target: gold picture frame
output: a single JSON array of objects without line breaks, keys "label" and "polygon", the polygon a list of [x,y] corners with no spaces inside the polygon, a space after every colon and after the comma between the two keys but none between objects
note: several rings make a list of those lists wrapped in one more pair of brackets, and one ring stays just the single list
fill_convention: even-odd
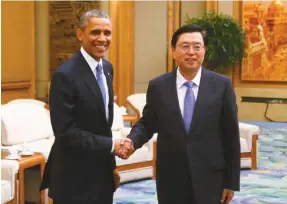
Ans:
[{"label": "gold picture frame", "polygon": [[275,0],[273,1],[239,1],[234,2],[234,10],[233,14],[235,19],[239,20],[246,32],[245,49],[245,56],[241,65],[240,76],[241,81],[252,82],[287,82],[287,2]]}]

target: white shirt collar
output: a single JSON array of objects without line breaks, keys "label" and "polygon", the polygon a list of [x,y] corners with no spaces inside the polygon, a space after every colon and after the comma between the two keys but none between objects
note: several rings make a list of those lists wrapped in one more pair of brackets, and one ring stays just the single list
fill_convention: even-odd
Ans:
[{"label": "white shirt collar", "polygon": [[[179,68],[177,68],[177,77],[176,82],[177,88],[181,88],[186,81],[189,81],[185,79],[182,75],[179,70]],[[194,80],[190,80],[198,87],[199,87],[200,83],[202,68],[200,67],[196,75],[193,79]]]},{"label": "white shirt collar", "polygon": [[[83,48],[82,46],[80,50],[83,56],[89,65],[93,72],[93,74],[98,64],[98,63],[101,63],[99,64],[103,67],[102,63],[102,59],[101,58],[99,62],[98,61],[97,61],[86,52]],[[103,72],[103,69],[102,70]]]}]

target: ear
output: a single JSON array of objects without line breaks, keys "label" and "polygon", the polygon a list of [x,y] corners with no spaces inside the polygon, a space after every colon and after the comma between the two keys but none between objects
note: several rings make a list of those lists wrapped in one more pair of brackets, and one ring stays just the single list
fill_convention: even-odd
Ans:
[{"label": "ear", "polygon": [[76,31],[77,39],[81,42],[82,42],[84,33],[83,32],[82,30],[78,28]]},{"label": "ear", "polygon": [[172,56],[174,60],[175,47],[171,46]]}]

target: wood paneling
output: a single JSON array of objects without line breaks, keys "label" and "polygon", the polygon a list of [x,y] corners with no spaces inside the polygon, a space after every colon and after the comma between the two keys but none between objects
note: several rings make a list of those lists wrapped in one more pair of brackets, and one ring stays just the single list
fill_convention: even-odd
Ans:
[{"label": "wood paneling", "polygon": [[109,4],[110,15],[112,20],[113,28],[112,34],[113,38],[110,49],[109,54],[109,58],[114,67],[114,90],[117,97],[117,102],[120,106],[123,105],[127,97],[128,96],[133,93],[134,85],[134,2],[130,1],[110,1]]},{"label": "wood paneling", "polygon": [[26,98],[34,98],[35,94],[35,22],[34,18],[35,14],[34,7],[34,2],[24,2],[20,1],[16,2],[10,2],[4,1],[2,4],[1,24],[2,28],[2,35],[1,39],[2,43],[1,50],[2,57],[1,68],[2,66],[1,77],[2,93],[1,102],[4,103],[12,99],[25,97]]},{"label": "wood paneling", "polygon": [[50,13],[49,11],[50,23],[50,76],[52,76],[54,72],[61,64],[69,59],[79,50],[80,50],[81,44],[76,38],[76,34],[75,31],[77,27],[77,24],[81,16],[86,12],[93,9],[99,9],[100,6],[99,1],[50,1],[49,4]]},{"label": "wood paneling", "polygon": [[169,46],[168,46],[167,65],[167,72],[168,72],[172,71],[175,67],[175,63],[173,59],[172,52],[171,42],[173,34],[180,26],[181,18],[181,2],[179,1],[169,1],[168,4],[168,23],[167,28],[168,42],[167,42]]},{"label": "wood paneling", "polygon": [[217,14],[218,10],[218,1],[217,0],[214,0],[210,1],[206,1],[206,11],[211,11],[212,10],[216,12]]}]

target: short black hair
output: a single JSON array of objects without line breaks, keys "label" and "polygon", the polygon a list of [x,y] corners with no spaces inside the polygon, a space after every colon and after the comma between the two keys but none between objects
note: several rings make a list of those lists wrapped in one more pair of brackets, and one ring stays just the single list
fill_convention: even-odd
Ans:
[{"label": "short black hair", "polygon": [[198,25],[193,24],[191,25],[186,25],[181,27],[175,31],[172,37],[171,43],[172,47],[175,47],[178,40],[181,34],[186,33],[200,32],[203,38],[204,44],[206,47],[207,45],[207,39],[206,32]]}]

